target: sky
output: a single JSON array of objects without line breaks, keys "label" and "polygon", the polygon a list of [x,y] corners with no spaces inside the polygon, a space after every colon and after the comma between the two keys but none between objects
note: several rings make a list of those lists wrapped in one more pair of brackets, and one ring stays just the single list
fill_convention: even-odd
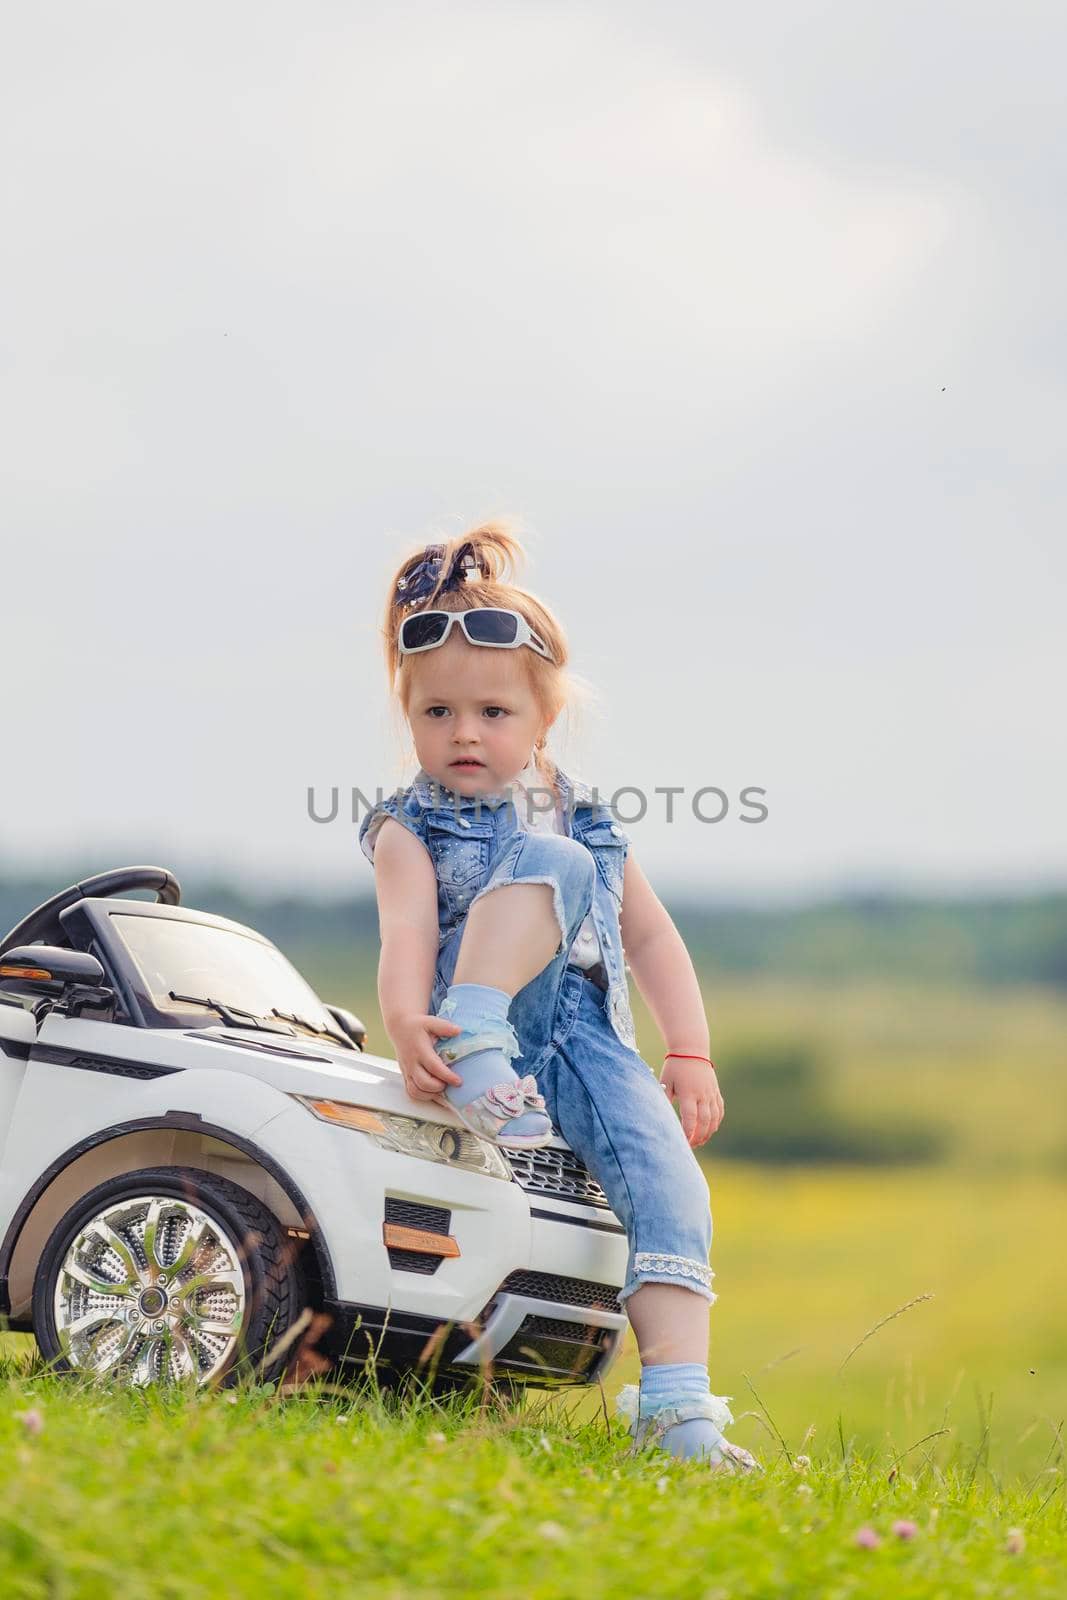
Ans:
[{"label": "sky", "polygon": [[[496,514],[515,517],[529,555],[523,581],[560,615],[590,704],[552,744],[563,766],[610,797],[625,786],[649,798],[619,797],[633,849],[661,894],[766,904],[859,891],[1002,893],[1067,885],[1064,815],[1064,426],[1065,136],[1062,86],[1067,14],[1051,4],[543,4],[197,3],[169,10],[103,2],[13,8],[0,64],[0,189],[5,235],[0,353],[0,626],[5,664],[0,872],[84,873],[143,860],[268,888],[347,896],[373,887],[349,814],[350,790],[393,789],[412,774],[389,712],[377,630],[389,575],[408,550]],[[691,797],[714,786],[730,803],[721,822],[699,821]],[[743,822],[745,788],[762,788],[766,820]],[[672,823],[655,788],[683,788]]]}]

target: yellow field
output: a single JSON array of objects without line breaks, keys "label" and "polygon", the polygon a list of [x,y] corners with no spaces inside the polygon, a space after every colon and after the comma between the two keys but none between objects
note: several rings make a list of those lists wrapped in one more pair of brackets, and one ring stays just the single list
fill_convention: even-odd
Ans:
[{"label": "yellow field", "polygon": [[[712,1257],[718,1301],[712,1311],[712,1387],[733,1396],[734,1415],[758,1407],[742,1374],[746,1374],[794,1452],[810,1424],[822,1448],[837,1438],[839,1411],[845,1434],[864,1444],[889,1441],[901,1451],[937,1428],[954,1430],[939,1441],[939,1461],[957,1440],[977,1446],[991,1399],[990,1462],[999,1472],[1039,1471],[1067,1408],[1067,1306],[1059,1240],[1067,1199],[1067,1185],[1041,1176],[985,1183],[952,1167],[907,1172],[773,1170],[709,1162],[716,1225]],[[839,1369],[853,1345],[884,1316],[923,1294],[933,1294],[882,1327]],[[752,1447],[765,1431],[754,1421],[732,1431]],[[632,1355],[614,1376],[632,1382],[636,1365]]]},{"label": "yellow field", "polygon": [[[976,1448],[988,1424],[988,1462],[1005,1475],[1040,1472],[1067,1411],[1067,1088],[1067,998],[1036,988],[969,990],[908,984],[816,985],[765,979],[705,981],[706,1005],[726,1104],[745,1093],[744,1072],[731,1072],[731,1057],[753,1041],[809,1042],[821,1062],[830,1102],[855,1120],[904,1117],[931,1121],[951,1135],[945,1161],[911,1168],[764,1167],[717,1159],[714,1137],[704,1149],[716,1225],[712,1261],[719,1300],[712,1312],[712,1388],[732,1396],[735,1415],[757,1407],[743,1376],[745,1372],[794,1450],[811,1424],[821,1446],[837,1438],[839,1412],[845,1437],[872,1444],[890,1437],[901,1451],[938,1428],[952,1431],[931,1443],[942,1462],[958,1442]],[[371,1027],[372,1048],[389,1049],[379,1026],[371,973],[349,987],[349,1001]],[[639,1041],[646,1059],[658,1065],[661,1041],[635,994]],[[883,1317],[924,1293],[931,1295],[880,1329],[838,1372],[851,1347]],[[743,1443],[767,1440],[764,1428],[749,1418],[733,1431]],[[632,1351],[614,1372],[611,1388],[636,1376]]]},{"label": "yellow field", "polygon": [[[901,1452],[940,1428],[950,1431],[910,1454],[912,1464],[932,1447],[940,1464],[962,1445],[972,1456],[987,1429],[987,1465],[1004,1479],[1039,1475],[1059,1458],[1055,1432],[1067,1414],[1067,1290],[1063,1236],[1067,1228],[1067,998],[1036,989],[974,991],[905,985],[821,986],[765,980],[717,980],[706,985],[707,1007],[727,1108],[745,1093],[744,1071],[731,1065],[753,1041],[805,1042],[816,1053],[828,1103],[856,1122],[907,1116],[930,1121],[951,1135],[945,1158],[933,1165],[906,1167],[771,1167],[718,1158],[714,1137],[703,1152],[712,1192],[717,1303],[712,1311],[712,1388],[733,1398],[734,1437],[767,1456],[773,1448],[747,1377],[794,1452],[811,1426],[816,1449],[837,1448],[838,1428],[859,1447],[887,1442]],[[290,952],[323,994],[356,1010],[370,1027],[370,1048],[390,1053],[378,1019],[372,970],[347,965],[337,953],[308,950]],[[645,1058],[658,1065],[659,1038],[639,1000],[634,1011]],[[924,1294],[930,1295],[878,1330],[839,1370],[851,1348],[881,1319]],[[631,1348],[612,1374],[611,1391],[637,1374]]]},{"label": "yellow field", "polygon": [[[945,1162],[912,1168],[769,1168],[716,1160],[714,1137],[705,1149],[716,1226],[712,1257],[720,1300],[712,1311],[713,1389],[733,1394],[737,1407],[756,1406],[741,1375],[746,1372],[793,1448],[811,1423],[821,1444],[836,1436],[840,1410],[845,1433],[870,1442],[890,1436],[901,1451],[935,1428],[955,1430],[935,1443],[942,1454],[957,1438],[977,1446],[988,1419],[990,1461],[995,1470],[1039,1472],[1067,1409],[1067,1091],[1067,1001],[1038,990],[975,991],[868,985],[837,989],[766,981],[730,982],[707,988],[707,1006],[726,1104],[745,1093],[744,1075],[730,1076],[730,1053],[754,1038],[811,1041],[825,1062],[833,1102],[857,1119],[909,1115],[949,1128],[953,1142]],[[921,1294],[933,1294],[879,1330],[837,1373],[851,1346],[881,1318]],[[659,1040],[639,1007],[640,1036],[654,1062]],[[748,1443],[755,1423],[734,1431]]]}]

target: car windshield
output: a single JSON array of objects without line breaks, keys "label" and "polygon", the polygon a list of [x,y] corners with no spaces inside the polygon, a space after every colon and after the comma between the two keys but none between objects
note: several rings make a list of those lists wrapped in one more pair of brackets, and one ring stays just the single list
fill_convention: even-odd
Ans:
[{"label": "car windshield", "polygon": [[146,915],[111,913],[112,921],[135,962],[154,1005],[159,1011],[177,1015],[204,1016],[205,1006],[172,999],[170,992],[222,1002],[225,1006],[270,1019],[276,1009],[339,1036],[339,1027],[307,983],[275,946],[240,932],[191,921]]}]

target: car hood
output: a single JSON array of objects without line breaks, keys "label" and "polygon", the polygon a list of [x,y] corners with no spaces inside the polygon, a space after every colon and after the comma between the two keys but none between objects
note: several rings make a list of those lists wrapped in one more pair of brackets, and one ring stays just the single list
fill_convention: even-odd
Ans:
[{"label": "car hood", "polygon": [[396,1061],[312,1038],[224,1027],[193,1029],[137,1029],[122,1025],[52,1014],[43,1020],[35,1046],[102,1057],[111,1061],[189,1071],[205,1069],[239,1072],[273,1086],[282,1092],[343,1100],[381,1110],[447,1124],[460,1125],[450,1106],[414,1101],[408,1096]]},{"label": "car hood", "polygon": [[233,1029],[189,1030],[184,1036],[189,1043],[185,1058],[188,1065],[209,1064],[216,1069],[231,1064],[237,1069],[286,1092],[332,1098],[445,1123],[459,1122],[450,1108],[414,1101],[407,1095],[397,1061],[308,1038],[286,1039]]}]

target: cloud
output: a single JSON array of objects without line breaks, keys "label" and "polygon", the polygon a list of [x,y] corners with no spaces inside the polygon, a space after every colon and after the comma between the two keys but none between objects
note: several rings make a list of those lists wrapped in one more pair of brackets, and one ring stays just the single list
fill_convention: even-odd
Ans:
[{"label": "cloud", "polygon": [[[1053,800],[1030,805],[1026,834],[975,795],[990,739],[971,707],[992,706],[1030,791],[1054,796],[1062,759],[1048,737],[1060,644],[1063,377],[1054,331],[1062,231],[1049,204],[1059,160],[1046,50],[1024,115],[1025,54],[980,6],[961,52],[958,12],[905,7],[861,24],[850,7],[741,13],[713,7],[411,5],[399,8],[233,4],[165,14],[126,4],[19,13],[10,26],[0,105],[10,318],[0,346],[0,445],[5,475],[4,650],[34,667],[34,697],[8,709],[12,747],[34,751],[4,806],[4,834],[15,850],[47,852],[57,839],[154,838],[290,875],[352,875],[348,844],[304,824],[307,783],[394,781],[375,631],[386,573],[402,543],[497,508],[526,514],[537,556],[530,582],[563,611],[581,669],[604,689],[604,712],[584,743],[591,780],[778,785],[780,826],[747,836],[655,834],[648,847],[663,874],[746,886],[873,865],[976,873],[1064,860]],[[879,762],[895,759],[937,803],[893,809]],[[831,797],[857,794],[845,821]]]}]

